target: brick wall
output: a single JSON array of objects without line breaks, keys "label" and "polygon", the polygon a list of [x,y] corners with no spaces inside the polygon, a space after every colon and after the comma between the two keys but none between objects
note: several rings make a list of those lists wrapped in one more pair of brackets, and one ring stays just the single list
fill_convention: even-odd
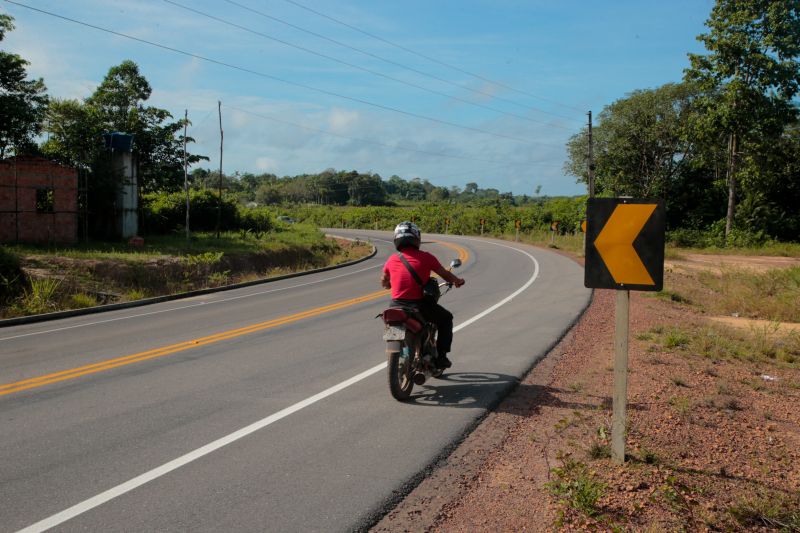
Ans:
[{"label": "brick wall", "polygon": [[[0,161],[0,242],[32,242],[45,243],[49,242],[72,243],[77,240],[78,175],[77,170],[37,157],[21,156]],[[37,190],[52,190],[52,212],[37,212]]]}]

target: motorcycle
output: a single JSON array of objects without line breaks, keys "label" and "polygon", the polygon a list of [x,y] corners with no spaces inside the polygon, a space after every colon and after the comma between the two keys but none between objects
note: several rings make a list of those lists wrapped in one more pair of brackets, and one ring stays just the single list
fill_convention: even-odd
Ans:
[{"label": "motorcycle", "polygon": [[[403,307],[392,307],[385,310],[379,315],[384,321],[384,331],[383,338],[386,342],[386,352],[388,360],[388,382],[391,395],[398,401],[407,400],[410,396],[414,385],[423,385],[429,377],[440,378],[444,372],[444,368],[438,368],[435,363],[437,358],[436,341],[437,330],[435,324],[426,321],[417,310]],[[434,296],[435,302],[452,288],[452,283],[444,282],[436,284],[440,290]],[[462,266],[459,258],[450,262],[450,270]],[[441,287],[447,287],[445,291],[441,292]]]}]

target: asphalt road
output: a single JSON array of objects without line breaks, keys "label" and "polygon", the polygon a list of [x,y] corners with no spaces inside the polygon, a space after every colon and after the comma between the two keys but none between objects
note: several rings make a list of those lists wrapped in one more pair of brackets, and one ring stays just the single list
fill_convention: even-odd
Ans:
[{"label": "asphalt road", "polygon": [[375,258],[345,268],[255,286],[137,308],[0,329],[0,530],[119,531],[349,531],[364,528],[473,426],[562,335],[588,303],[590,291],[583,287],[583,268],[554,252],[505,242],[446,236],[426,236],[424,247],[445,262],[460,254],[465,260],[459,273],[468,283],[440,301],[455,314],[454,366],[440,379],[415,388],[411,403],[393,401],[386,383],[381,323],[374,318],[389,301],[378,285],[380,267],[392,250],[387,233],[337,230],[338,234],[371,238],[379,250]]}]

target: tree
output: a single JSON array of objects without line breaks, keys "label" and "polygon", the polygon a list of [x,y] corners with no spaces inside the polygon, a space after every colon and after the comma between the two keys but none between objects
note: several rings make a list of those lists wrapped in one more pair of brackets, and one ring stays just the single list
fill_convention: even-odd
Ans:
[{"label": "tree", "polygon": [[[143,192],[166,191],[174,192],[183,189],[183,120],[171,121],[172,115],[166,110],[143,104],[151,95],[152,89],[133,61],[128,60],[111,68],[95,92],[82,102],[75,100],[56,100],[49,106],[47,126],[50,138],[42,147],[43,151],[50,156],[83,168],[96,168],[97,163],[104,153],[103,132],[124,132],[134,135],[134,153],[140,187]],[[186,160],[190,165],[209,158],[189,153]],[[194,141],[191,137],[187,137],[187,142]],[[102,178],[94,176],[95,181]]]},{"label": "tree", "polygon": [[706,24],[710,31],[697,37],[709,51],[707,55],[689,54],[691,67],[685,71],[685,79],[698,83],[705,95],[701,102],[706,116],[703,126],[708,130],[720,132],[727,145],[726,177],[728,192],[725,232],[728,236],[733,226],[741,158],[751,152],[763,137],[779,138],[785,126],[796,119],[797,110],[792,101],[800,85],[800,63],[796,60],[800,54],[800,0],[718,0]]},{"label": "tree", "polygon": [[[598,116],[598,124],[593,130],[595,162],[595,189],[598,194],[609,192],[615,195],[629,195],[637,197],[656,197],[665,195],[671,183],[678,178],[694,154],[695,145],[688,129],[695,99],[697,95],[695,87],[689,84],[667,84],[656,89],[648,90],[638,90],[604,108]],[[588,164],[586,156],[588,149],[588,130],[584,129],[569,140],[567,147],[568,159],[565,165],[565,172],[578,176],[579,181],[588,182]]]},{"label": "tree", "polygon": [[[0,160],[13,150],[14,153],[34,147],[33,140],[41,131],[44,114],[48,100],[43,79],[27,80],[26,67],[29,63],[17,54],[13,54],[0,50],[0,121]],[[4,38],[6,33],[14,29],[13,18],[5,14],[0,14],[0,43]]]}]

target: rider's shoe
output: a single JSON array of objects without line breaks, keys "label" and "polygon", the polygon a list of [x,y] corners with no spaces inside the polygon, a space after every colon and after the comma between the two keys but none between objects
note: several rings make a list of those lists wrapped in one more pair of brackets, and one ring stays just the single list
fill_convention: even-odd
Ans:
[{"label": "rider's shoe", "polygon": [[436,360],[436,367],[444,369],[452,367],[452,363],[445,354],[441,354]]}]

